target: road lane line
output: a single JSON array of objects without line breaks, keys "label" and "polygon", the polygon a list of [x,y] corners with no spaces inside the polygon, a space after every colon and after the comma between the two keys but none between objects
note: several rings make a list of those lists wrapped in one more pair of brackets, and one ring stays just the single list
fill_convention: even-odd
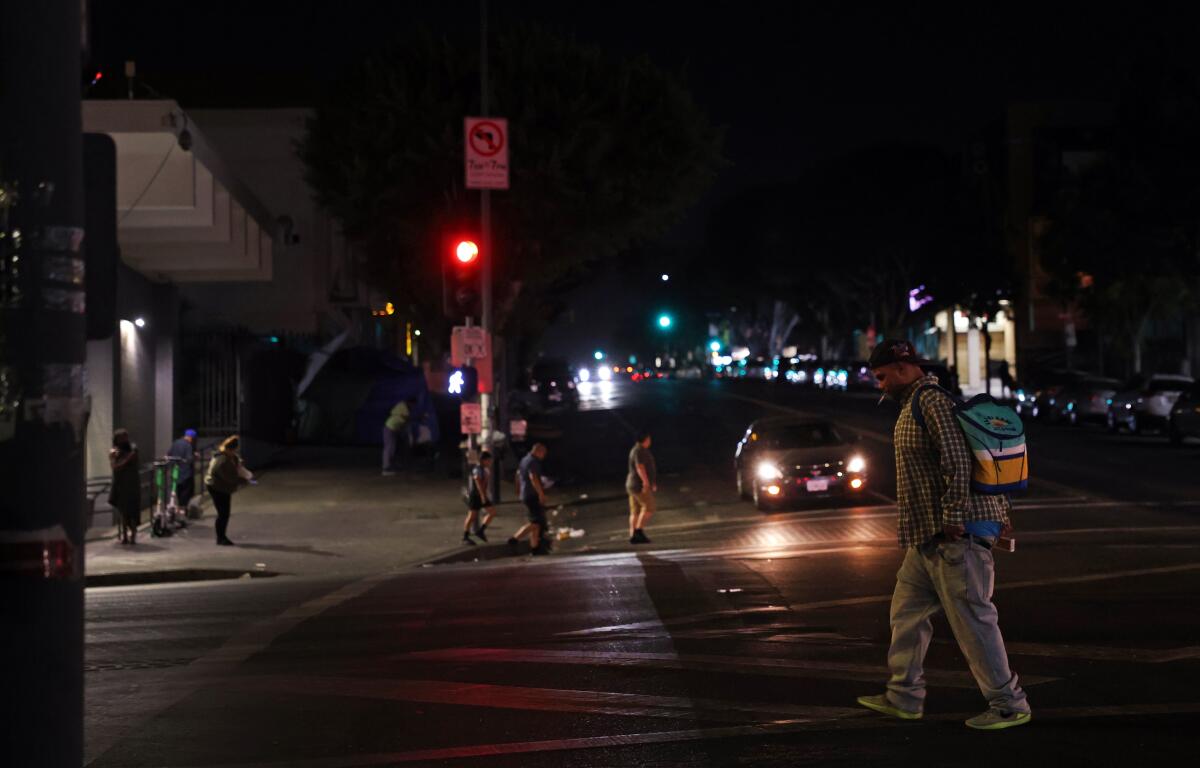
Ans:
[{"label": "road lane line", "polygon": [[[582,650],[483,648],[448,648],[402,654],[397,659],[427,662],[472,663],[480,664],[513,663],[556,664],[594,666],[635,667],[789,677],[876,682],[887,677],[889,673],[886,667],[879,665],[769,657],[724,656],[719,655]],[[928,683],[934,686],[977,690],[977,682],[968,671],[927,670],[925,674]],[[1058,678],[1022,675],[1022,685],[1030,686],[1053,681]]]},{"label": "road lane line", "polygon": [[783,606],[757,606],[745,609],[725,610],[669,619],[648,621],[589,628],[588,629],[555,633],[560,637],[569,637],[602,634],[689,625],[708,622],[729,617],[740,617],[753,614],[774,613],[784,613],[789,610]]},{"label": "road lane line", "polygon": [[[846,719],[793,719],[761,724],[517,742],[507,742],[384,753],[370,753],[316,758],[194,765],[186,768],[366,768],[408,763],[430,764],[451,760],[526,754],[604,749],[749,737],[761,738],[814,731],[919,728],[923,726],[882,716]],[[1082,707],[1039,708],[1034,711],[1037,722],[1064,722],[1112,717],[1146,717],[1200,714],[1200,703],[1181,702],[1161,704],[1140,704]],[[927,713],[923,722],[960,722],[978,712]]]},{"label": "road lane line", "polygon": [[[1087,583],[1108,580],[1194,571],[1200,571],[1200,562],[1167,567],[1139,569],[1065,577],[1058,577],[997,584],[995,590],[1001,590],[1067,584]],[[844,599],[791,604],[787,607],[793,611],[815,610],[836,607],[853,606],[877,603],[890,603],[892,594],[887,594]]]},{"label": "road lane line", "polygon": [[833,707],[766,702],[752,702],[600,691],[518,686],[438,680],[412,680],[385,678],[277,675],[254,675],[231,678],[225,685],[249,693],[271,692],[306,696],[333,696],[506,709],[565,712],[625,716],[760,722],[765,714],[775,719],[855,717],[866,712],[854,707]]}]

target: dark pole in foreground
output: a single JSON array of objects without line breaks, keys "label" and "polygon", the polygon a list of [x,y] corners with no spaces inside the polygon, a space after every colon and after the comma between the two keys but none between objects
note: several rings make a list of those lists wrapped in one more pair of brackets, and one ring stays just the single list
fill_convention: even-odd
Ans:
[{"label": "dark pole in foreground", "polygon": [[4,1],[0,13],[0,179],[5,197],[0,206],[0,440],[0,650],[3,661],[4,722],[0,729],[0,761],[10,765],[78,768],[83,763],[83,596],[84,488],[83,450],[87,411],[84,396],[85,334],[81,109],[81,5],[78,0]]},{"label": "dark pole in foreground", "polygon": [[[491,202],[489,189],[482,189],[481,194],[481,248],[483,256],[480,267],[481,325],[489,341],[491,360],[491,379],[488,383],[489,394],[481,396],[484,424],[489,433],[484,448],[494,452],[493,437],[500,424],[502,375],[498,375],[498,355],[494,337],[493,298],[493,261],[495,256],[491,228]],[[490,117],[490,89],[488,73],[488,0],[480,0],[480,90],[481,117]],[[492,497],[497,503],[500,499],[500,476],[502,467],[499,458],[494,458],[491,487]]]}]

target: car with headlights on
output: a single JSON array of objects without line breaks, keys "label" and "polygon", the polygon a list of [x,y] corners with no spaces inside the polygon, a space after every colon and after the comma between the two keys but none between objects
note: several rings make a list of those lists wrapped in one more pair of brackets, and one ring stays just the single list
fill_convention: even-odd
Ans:
[{"label": "car with headlights on", "polygon": [[867,488],[867,461],[857,448],[857,437],[841,433],[829,422],[790,417],[774,417],[757,420],[750,424],[736,447],[734,459],[738,494],[741,498],[753,501],[758,509],[767,510],[785,503],[808,499],[858,495]]},{"label": "car with headlights on", "polygon": [[1108,408],[1107,423],[1109,431],[1115,432],[1124,427],[1134,434],[1147,427],[1168,427],[1172,409],[1182,393],[1192,388],[1194,380],[1187,376],[1167,374],[1156,374],[1147,378],[1135,379],[1127,389],[1114,397]]}]

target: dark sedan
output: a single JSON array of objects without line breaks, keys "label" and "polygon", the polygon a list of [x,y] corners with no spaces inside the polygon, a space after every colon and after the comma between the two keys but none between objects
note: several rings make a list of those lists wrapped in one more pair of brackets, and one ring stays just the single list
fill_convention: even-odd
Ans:
[{"label": "dark sedan", "polygon": [[867,462],[857,449],[856,440],[841,434],[830,423],[789,417],[759,419],[749,426],[736,448],[735,463],[738,493],[744,499],[753,500],[758,509],[765,510],[788,501],[861,494],[867,486]]}]

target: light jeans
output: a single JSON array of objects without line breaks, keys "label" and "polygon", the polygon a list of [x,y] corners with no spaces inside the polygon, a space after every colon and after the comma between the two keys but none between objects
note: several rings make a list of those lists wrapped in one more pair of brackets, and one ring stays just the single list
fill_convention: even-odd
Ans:
[{"label": "light jeans", "polygon": [[978,543],[964,538],[954,541],[935,541],[909,548],[898,572],[890,613],[892,635],[888,658],[891,675],[888,685],[888,698],[892,704],[907,711],[921,712],[925,698],[924,659],[932,637],[931,617],[943,609],[960,648],[981,691],[991,707],[1018,712],[1030,712],[1025,694],[1011,669],[998,623],[998,612],[991,600],[994,586],[994,565],[992,552]]}]

